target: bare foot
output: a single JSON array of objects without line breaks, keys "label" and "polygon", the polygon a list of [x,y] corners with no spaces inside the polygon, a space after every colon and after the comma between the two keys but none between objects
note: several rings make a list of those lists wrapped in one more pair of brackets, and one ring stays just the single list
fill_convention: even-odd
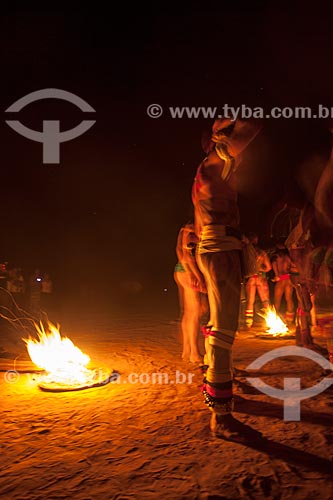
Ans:
[{"label": "bare foot", "polygon": [[258,440],[258,439],[262,438],[262,434],[250,427],[235,419],[231,413],[223,415],[220,415],[213,412],[211,417],[210,426],[211,431],[213,436],[216,437],[228,440],[233,440],[242,442]]},{"label": "bare foot", "polygon": [[191,356],[190,358],[190,362],[196,364],[203,364],[203,358],[199,355],[197,356]]}]

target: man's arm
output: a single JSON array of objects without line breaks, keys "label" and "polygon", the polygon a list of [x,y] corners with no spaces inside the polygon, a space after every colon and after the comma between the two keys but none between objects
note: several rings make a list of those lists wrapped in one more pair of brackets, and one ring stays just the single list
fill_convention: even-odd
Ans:
[{"label": "man's arm", "polygon": [[189,231],[190,230],[185,229],[183,233],[183,261],[185,265],[187,270],[192,274],[192,285],[196,288],[198,288],[203,291],[206,289],[205,284],[204,278],[197,264],[195,256],[195,249],[197,242],[197,238],[193,230]]},{"label": "man's arm", "polygon": [[263,255],[263,271],[265,272],[269,272],[272,268],[272,266],[269,258],[266,252],[264,252]]}]

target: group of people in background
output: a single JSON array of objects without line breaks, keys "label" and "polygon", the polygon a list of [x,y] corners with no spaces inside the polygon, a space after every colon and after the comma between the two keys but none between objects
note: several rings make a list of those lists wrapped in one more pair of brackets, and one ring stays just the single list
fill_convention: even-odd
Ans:
[{"label": "group of people in background", "polygon": [[40,272],[40,269],[35,269],[33,273],[27,279],[24,275],[21,267],[10,267],[7,262],[3,262],[0,266],[0,289],[2,289],[1,297],[3,302],[2,307],[6,307],[11,309],[20,308],[27,311],[33,316],[38,317],[41,310],[47,311],[51,305],[53,290],[53,282],[49,273]]},{"label": "group of people in background", "polygon": [[[328,278],[322,282],[330,288],[333,284],[333,267],[330,262],[321,262],[318,268],[315,264],[318,249],[311,244],[309,232],[306,236],[301,229],[303,214],[301,210],[300,220],[286,240],[285,244],[281,243],[272,248],[265,251],[258,247],[257,235],[254,240],[249,239],[257,258],[257,269],[254,276],[245,276],[246,292],[245,324],[249,328],[253,327],[255,297],[257,292],[261,302],[261,316],[265,315],[267,308],[273,305],[276,312],[285,322],[291,331],[295,328],[296,345],[321,351],[319,347],[314,344],[312,333],[317,329],[316,300],[316,295],[320,282],[320,271],[322,267]],[[333,245],[328,252],[333,255]]]},{"label": "group of people in background", "polygon": [[[333,284],[333,238],[323,245],[317,245],[312,238],[317,221],[316,210],[309,216],[308,205],[302,208],[298,221],[283,244],[277,244],[273,251],[265,251],[258,246],[258,236],[253,233],[246,235],[241,233],[237,194],[237,172],[242,162],[242,153],[255,138],[262,128],[260,121],[222,118],[214,121],[210,138],[205,145],[206,156],[198,167],[192,187],[192,199],[195,219],[186,223],[179,231],[176,248],[178,262],[175,268],[174,277],[178,286],[181,310],[181,326],[183,342],[182,359],[201,364],[204,377],[202,391],[205,403],[211,412],[210,428],[213,434],[226,438],[243,432],[245,428],[234,416],[232,349],[236,333],[239,329],[241,296],[242,286],[246,293],[245,326],[249,328],[253,327],[255,298],[258,293],[263,310],[274,304],[279,315],[283,298],[285,298],[285,320],[290,325],[295,324],[296,345],[317,350],[311,332],[316,288],[318,283],[318,270],[324,262]],[[199,351],[198,336],[200,329],[205,337],[205,350],[203,359]],[[328,224],[332,230],[333,220],[330,200],[329,209],[325,213],[328,217]],[[326,176],[326,193],[328,182],[331,190],[332,176]],[[331,174],[333,162],[332,156],[327,168]],[[269,291],[274,287],[272,299]]]},{"label": "group of people in background", "polygon": [[[248,330],[253,327],[256,314],[255,305],[260,302],[259,317],[264,317],[268,309],[273,305],[276,312],[285,322],[291,331],[295,328],[297,345],[303,345],[315,349],[311,332],[317,328],[316,305],[316,291],[319,285],[319,267],[315,273],[318,250],[310,246],[305,258],[300,264],[297,254],[301,250],[296,248],[287,248],[285,244],[280,243],[265,250],[258,245],[258,234],[253,232],[242,236],[243,252],[246,256],[247,268],[243,272],[241,303],[245,302],[245,312],[240,305],[239,326],[245,325]],[[181,312],[182,345],[183,345],[182,359],[195,363],[204,362],[199,350],[198,341],[200,326],[208,312],[207,290],[197,263],[195,253],[197,241],[193,223],[189,222],[180,229],[177,240],[176,251],[178,261],[173,275],[178,287]],[[328,263],[326,267],[327,272],[331,274],[333,267]],[[294,262],[290,256],[294,255]],[[331,252],[333,256],[333,246]]]}]

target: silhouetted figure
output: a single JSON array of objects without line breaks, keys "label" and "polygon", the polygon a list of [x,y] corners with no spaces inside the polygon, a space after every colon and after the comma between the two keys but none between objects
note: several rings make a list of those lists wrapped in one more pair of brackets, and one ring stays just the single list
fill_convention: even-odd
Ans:
[{"label": "silhouetted figure", "polygon": [[42,277],[41,273],[39,269],[36,269],[30,279],[29,288],[29,310],[32,315],[38,318],[40,317],[41,309],[41,287]]},{"label": "silhouetted figure", "polygon": [[258,293],[264,312],[268,308],[270,300],[269,299],[269,290],[266,273],[270,271],[272,267],[268,256],[266,252],[258,246],[258,236],[254,233],[250,233],[248,236],[249,244],[252,245],[256,256],[256,266],[255,273],[248,277],[246,283],[246,289],[247,301],[245,313],[246,326],[250,328],[252,327],[254,318],[254,307],[256,295]]},{"label": "silhouetted figure", "polygon": [[53,283],[49,274],[45,273],[42,278],[41,285],[41,306],[42,310],[46,312],[50,312],[52,308],[53,287]]},{"label": "silhouetted figure", "polygon": [[236,171],[240,163],[240,154],[254,138],[260,130],[258,123],[239,120],[233,122],[229,119],[219,119],[213,123],[211,140],[207,147],[207,157],[202,161],[197,170],[192,190],[192,197],[195,213],[195,231],[199,241],[197,248],[197,262],[205,280],[208,296],[210,318],[205,330],[205,362],[207,369],[202,390],[205,403],[212,412],[211,431],[226,437],[238,427],[237,422],[231,414],[233,407],[233,387],[232,348],[238,325],[241,283],[241,266],[242,236],[239,229],[239,211],[237,201],[237,190]]},{"label": "silhouetted figure", "polygon": [[25,307],[25,295],[26,287],[25,282],[21,268],[14,268],[9,271],[8,274],[7,289],[13,297],[18,307],[23,308]]},{"label": "silhouetted figure", "polygon": [[281,310],[281,303],[284,296],[286,303],[286,313],[285,318],[288,325],[292,324],[294,320],[294,306],[293,295],[294,289],[290,277],[292,262],[289,253],[286,249],[282,248],[275,251],[272,261],[272,265],[274,273],[272,280],[275,284],[274,291],[274,305],[277,313],[279,314]]},{"label": "silhouetted figure", "polygon": [[203,276],[197,265],[195,255],[195,251],[198,240],[195,234],[193,224],[187,224],[180,229],[177,240],[176,253],[178,258],[178,262],[175,268],[174,277],[178,287],[181,315],[181,327],[183,348],[182,355],[183,360],[195,363],[202,363],[203,359],[199,351],[198,339],[201,323],[201,318],[204,311],[202,305],[204,299],[203,295],[206,291]]}]

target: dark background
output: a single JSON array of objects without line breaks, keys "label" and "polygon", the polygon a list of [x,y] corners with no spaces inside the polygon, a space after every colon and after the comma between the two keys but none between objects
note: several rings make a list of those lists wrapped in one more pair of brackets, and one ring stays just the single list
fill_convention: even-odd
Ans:
[{"label": "dark background", "polygon": [[[176,262],[175,245],[179,227],[192,215],[190,191],[195,171],[204,154],[201,145],[202,134],[210,128],[211,121],[203,119],[172,119],[166,113],[158,120],[146,116],[146,107],[153,102],[168,106],[220,106],[224,104],[258,106],[333,106],[331,8],[329,3],[317,3],[308,7],[300,2],[285,5],[271,2],[248,2],[247,6],[235,1],[207,6],[181,3],[176,7],[145,3],[131,8],[127,3],[109,11],[92,7],[75,11],[3,11],[0,28],[1,52],[1,164],[0,259],[22,267],[28,276],[36,267],[51,273],[57,289],[64,296],[103,297],[112,300],[134,297],[164,296],[175,291],[173,268]],[[242,229],[258,231],[263,244],[269,245],[269,228],[272,217],[284,199],[302,201],[311,195],[322,166],[329,153],[329,137],[326,120],[268,120],[248,153],[240,197]],[[5,124],[7,107],[28,93],[45,88],[57,88],[77,94],[96,110],[96,124],[80,138],[61,144],[61,165],[42,165],[42,144],[23,138]],[[71,103],[47,100],[31,104],[14,117],[29,127],[41,130],[43,119],[59,119],[63,130],[73,127],[86,117]]]}]

